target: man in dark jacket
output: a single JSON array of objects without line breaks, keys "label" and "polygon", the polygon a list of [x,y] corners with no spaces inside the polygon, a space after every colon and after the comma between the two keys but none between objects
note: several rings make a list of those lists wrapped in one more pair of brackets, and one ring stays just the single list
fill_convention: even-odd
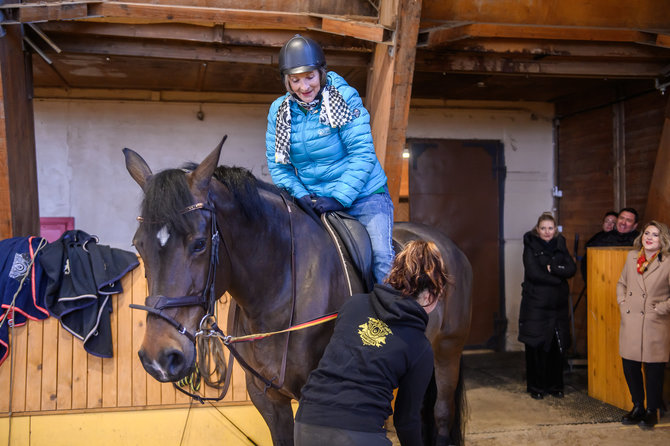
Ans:
[{"label": "man in dark jacket", "polygon": [[[639,215],[635,208],[625,207],[619,212],[615,228],[611,231],[607,232],[602,231],[593,236],[585,245],[585,249],[588,253],[588,247],[625,246],[633,246],[634,239],[640,234],[637,230]],[[587,256],[585,255],[581,263],[581,269],[585,284],[587,279]]]},{"label": "man in dark jacket", "polygon": [[637,211],[633,208],[628,207],[622,209],[619,213],[615,229],[611,231],[602,233],[600,236],[595,237],[587,243],[587,247],[610,246],[632,246],[635,239],[639,234],[637,230],[639,216]]}]

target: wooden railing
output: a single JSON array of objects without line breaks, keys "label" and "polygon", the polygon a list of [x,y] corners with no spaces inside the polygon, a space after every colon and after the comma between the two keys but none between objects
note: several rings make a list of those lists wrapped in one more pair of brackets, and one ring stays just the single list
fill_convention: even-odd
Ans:
[{"label": "wooden railing", "polygon": [[[145,372],[139,360],[137,352],[144,336],[146,312],[129,309],[129,303],[143,304],[147,293],[147,288],[142,263],[138,268],[127,274],[122,281],[124,293],[113,296],[113,311],[111,317],[114,351],[113,358],[100,358],[87,354],[81,342],[60,326],[59,320],[51,317],[43,321],[29,321],[26,325],[10,330],[10,353],[0,369],[0,416],[11,414],[102,410],[176,407],[188,405],[190,398],[174,389],[173,384],[157,382]],[[230,389],[222,402],[227,403],[249,403],[243,370],[235,365]],[[219,323],[225,331],[226,318],[230,297],[225,294],[218,304]],[[218,396],[218,390],[203,386],[205,396]]]}]

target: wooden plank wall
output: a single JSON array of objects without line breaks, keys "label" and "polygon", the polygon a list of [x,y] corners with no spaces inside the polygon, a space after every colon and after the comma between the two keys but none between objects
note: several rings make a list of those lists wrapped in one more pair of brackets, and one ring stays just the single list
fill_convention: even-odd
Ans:
[{"label": "wooden plank wall", "polygon": [[588,394],[592,397],[625,410],[632,409],[632,403],[623,372],[621,358],[619,354],[619,334],[620,316],[616,298],[616,285],[621,274],[629,248],[610,247],[608,248],[589,248],[588,253],[588,316]]},{"label": "wooden plank wall", "polygon": [[[648,91],[627,91],[621,86],[616,90],[595,91],[589,96],[562,101],[557,104],[557,162],[556,183],[563,193],[557,204],[557,214],[571,253],[575,245],[575,237],[579,237],[578,256],[585,256],[584,245],[589,238],[601,229],[602,217],[606,211],[626,206],[634,207],[644,216],[648,190],[662,130],[666,97],[652,88]],[[575,311],[576,339],[575,351],[581,355],[586,355],[586,303],[588,292],[579,299],[584,286],[582,275],[578,272],[571,281],[571,293],[574,303],[579,302]],[[615,158],[615,107],[623,104],[623,160]],[[623,162],[625,200],[618,207],[616,199],[617,186],[615,182],[617,162]],[[623,102],[616,102],[623,97]]]},{"label": "wooden plank wall", "polygon": [[646,210],[648,195],[664,122],[667,97],[656,91],[632,98],[624,103],[625,123],[625,144],[626,204],[637,209],[642,219],[641,225],[654,218],[654,216],[648,216]]},{"label": "wooden plank wall", "polygon": [[[189,405],[189,398],[173,388],[172,384],[157,382],[145,372],[136,354],[144,336],[146,313],[128,308],[129,303],[143,304],[147,291],[144,269],[141,265],[123,278],[122,284],[124,292],[114,297],[113,312],[111,316],[114,350],[113,358],[100,358],[87,354],[81,342],[60,326],[59,320],[51,317],[43,321],[30,321],[25,326],[15,328],[10,343],[10,355],[0,367],[0,394],[7,396],[0,399],[0,416],[26,414],[82,411],[86,412],[124,409],[129,410],[136,409],[178,407]],[[243,370],[235,363],[231,386],[223,403],[249,403]],[[225,294],[218,304],[219,324],[225,328],[229,297]],[[218,396],[218,390],[204,386],[206,396]]]}]

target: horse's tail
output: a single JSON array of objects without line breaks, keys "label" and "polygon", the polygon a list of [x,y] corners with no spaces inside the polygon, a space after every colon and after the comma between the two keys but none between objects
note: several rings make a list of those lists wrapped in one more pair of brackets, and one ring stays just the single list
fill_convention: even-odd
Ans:
[{"label": "horse's tail", "polygon": [[465,429],[468,416],[468,410],[467,401],[465,395],[465,390],[463,374],[463,359],[461,355],[459,366],[459,376],[456,388],[454,394],[454,399],[455,407],[453,423],[449,433],[452,443],[456,446],[460,446],[464,445],[464,441]]}]

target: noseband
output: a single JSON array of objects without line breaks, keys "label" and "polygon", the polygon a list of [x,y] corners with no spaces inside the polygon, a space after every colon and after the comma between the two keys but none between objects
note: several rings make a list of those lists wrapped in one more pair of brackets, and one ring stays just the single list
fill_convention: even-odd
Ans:
[{"label": "noseband", "polygon": [[[221,238],[219,234],[216,222],[216,214],[214,208],[208,203],[199,202],[183,209],[180,213],[185,214],[198,210],[210,212],[211,232],[211,245],[209,266],[207,280],[206,284],[201,294],[197,295],[174,297],[168,297],[159,295],[153,296],[148,296],[145,301],[145,305],[129,304],[130,308],[143,310],[164,320],[177,329],[180,334],[184,335],[190,340],[195,343],[196,339],[196,333],[191,333],[179,322],[164,312],[165,309],[190,306],[202,306],[206,313],[201,321],[200,325],[214,315],[214,310],[216,305],[217,297],[215,293],[215,285],[216,267],[218,263],[218,249]],[[140,222],[145,220],[141,217],[137,217]]]}]

